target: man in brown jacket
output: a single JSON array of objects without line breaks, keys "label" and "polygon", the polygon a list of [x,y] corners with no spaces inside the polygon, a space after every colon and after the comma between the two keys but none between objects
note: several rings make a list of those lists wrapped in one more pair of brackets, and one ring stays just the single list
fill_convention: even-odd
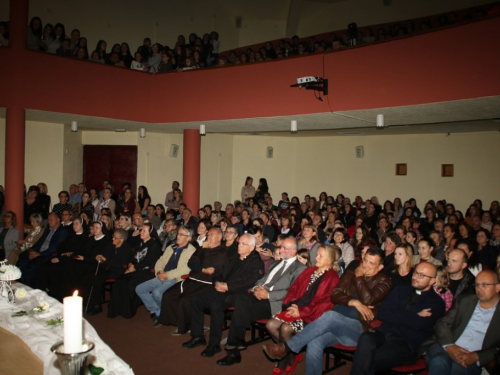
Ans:
[{"label": "man in brown jacket", "polygon": [[353,271],[346,271],[336,288],[332,290],[331,300],[335,306],[332,311],[326,312],[317,320],[308,325],[300,332],[284,344],[268,344],[263,346],[269,357],[273,359],[284,357],[288,352],[299,353],[303,347],[307,345],[306,364],[306,375],[322,375],[322,358],[324,348],[337,344],[348,346],[356,346],[360,335],[369,328],[370,323],[376,314],[376,309],[390,291],[391,287],[391,279],[382,272],[384,261],[384,254],[382,250],[375,248],[369,248],[366,253],[360,266]]}]

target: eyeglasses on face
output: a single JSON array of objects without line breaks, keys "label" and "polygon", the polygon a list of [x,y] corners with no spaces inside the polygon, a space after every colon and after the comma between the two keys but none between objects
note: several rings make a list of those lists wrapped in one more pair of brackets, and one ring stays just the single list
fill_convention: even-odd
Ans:
[{"label": "eyeglasses on face", "polygon": [[486,288],[491,286],[498,285],[498,283],[475,283],[475,288]]},{"label": "eyeglasses on face", "polygon": [[414,274],[415,277],[419,279],[423,279],[425,277],[432,279],[436,277],[429,276],[424,274],[420,272],[415,271]]}]

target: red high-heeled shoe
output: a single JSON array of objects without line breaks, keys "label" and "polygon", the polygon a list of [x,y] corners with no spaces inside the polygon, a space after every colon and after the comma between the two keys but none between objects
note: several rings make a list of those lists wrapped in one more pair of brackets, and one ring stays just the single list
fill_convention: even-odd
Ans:
[{"label": "red high-heeled shoe", "polygon": [[287,372],[287,370],[285,369],[280,369],[277,367],[276,366],[273,370],[273,375],[281,375]]},{"label": "red high-heeled shoe", "polygon": [[298,363],[303,362],[301,361],[305,358],[304,357],[300,352],[299,354],[297,354],[292,365],[288,366],[287,365],[286,371],[287,375],[291,374],[295,369]]}]

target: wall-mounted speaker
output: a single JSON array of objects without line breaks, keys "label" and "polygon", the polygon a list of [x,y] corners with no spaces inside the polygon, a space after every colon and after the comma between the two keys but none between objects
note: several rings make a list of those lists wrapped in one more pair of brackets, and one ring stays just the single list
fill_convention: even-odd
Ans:
[{"label": "wall-mounted speaker", "polygon": [[273,158],[273,147],[267,147],[266,156],[268,158]]},{"label": "wall-mounted speaker", "polygon": [[178,156],[179,146],[175,144],[172,144],[171,146],[170,153],[170,157],[176,157]]},{"label": "wall-mounted speaker", "polygon": [[362,146],[356,146],[355,149],[356,158],[363,158],[364,156],[364,147]]}]

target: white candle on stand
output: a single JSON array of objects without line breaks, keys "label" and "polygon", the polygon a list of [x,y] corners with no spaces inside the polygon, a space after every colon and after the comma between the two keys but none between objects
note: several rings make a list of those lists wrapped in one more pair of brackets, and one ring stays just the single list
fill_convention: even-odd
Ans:
[{"label": "white candle on stand", "polygon": [[64,353],[78,353],[82,352],[82,297],[78,296],[78,291],[75,291],[73,296],[66,297],[63,299],[64,309],[63,315],[64,323]]}]

